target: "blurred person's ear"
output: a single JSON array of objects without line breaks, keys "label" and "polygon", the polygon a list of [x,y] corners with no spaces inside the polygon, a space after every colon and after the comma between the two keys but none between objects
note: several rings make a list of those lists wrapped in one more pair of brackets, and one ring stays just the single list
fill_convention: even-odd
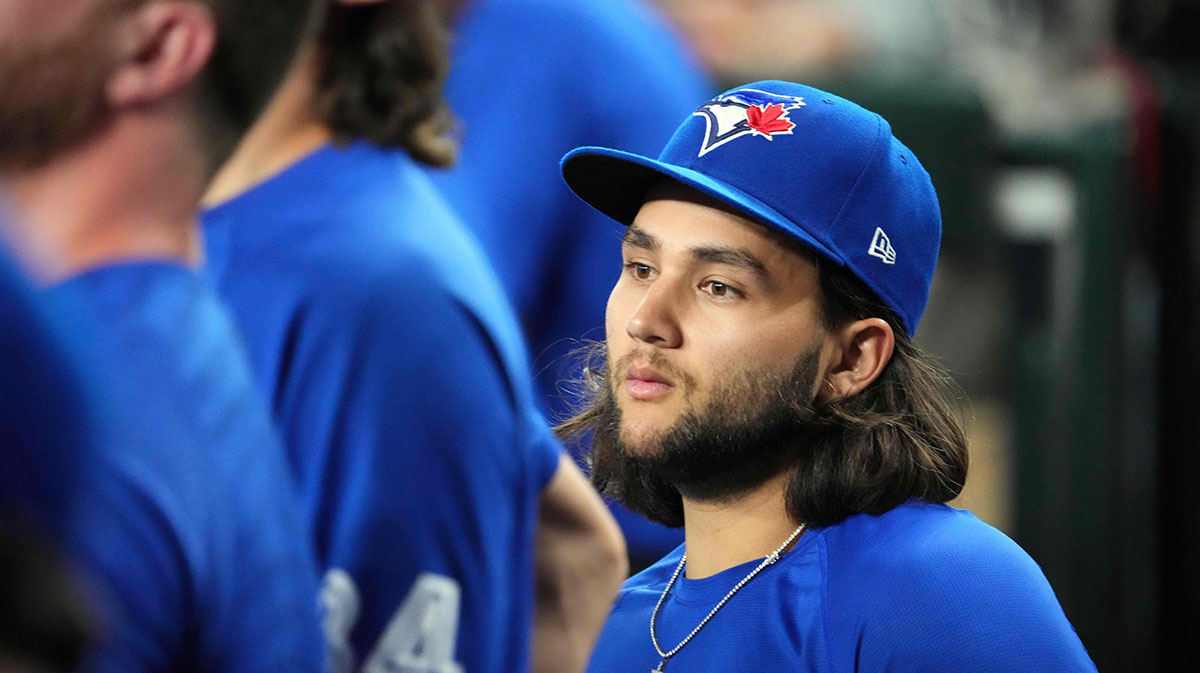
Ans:
[{"label": "blurred person's ear", "polygon": [[193,0],[152,0],[123,18],[117,33],[119,60],[106,85],[105,92],[109,105],[116,109],[149,105],[168,98],[198,79],[213,51],[217,37],[216,19],[209,7]]}]

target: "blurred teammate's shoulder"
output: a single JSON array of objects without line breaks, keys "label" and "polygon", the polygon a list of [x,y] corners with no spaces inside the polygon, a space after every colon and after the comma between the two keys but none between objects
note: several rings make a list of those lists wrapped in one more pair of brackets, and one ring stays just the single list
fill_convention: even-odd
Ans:
[{"label": "blurred teammate's shoulder", "polygon": [[85,270],[42,292],[58,314],[70,317],[82,338],[76,348],[100,384],[91,391],[103,419],[95,425],[87,479],[64,535],[67,547],[101,587],[107,637],[89,656],[86,670],[166,670],[182,661],[196,661],[201,667],[228,671],[317,670],[324,656],[315,606],[317,576],[290,478],[264,403],[258,397],[230,319],[201,275],[180,263],[165,261],[115,262]]}]

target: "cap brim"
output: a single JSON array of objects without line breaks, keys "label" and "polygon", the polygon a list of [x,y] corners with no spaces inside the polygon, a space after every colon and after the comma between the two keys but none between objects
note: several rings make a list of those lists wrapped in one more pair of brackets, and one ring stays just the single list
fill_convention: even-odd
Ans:
[{"label": "cap brim", "polygon": [[762,222],[794,238],[839,265],[845,266],[845,260],[807,232],[766,204],[738,189],[699,172],[632,153],[600,147],[582,147],[571,151],[561,161],[562,176],[574,193],[594,208],[622,224],[628,225],[632,223],[650,190],[666,177],[721,201],[750,219]]}]

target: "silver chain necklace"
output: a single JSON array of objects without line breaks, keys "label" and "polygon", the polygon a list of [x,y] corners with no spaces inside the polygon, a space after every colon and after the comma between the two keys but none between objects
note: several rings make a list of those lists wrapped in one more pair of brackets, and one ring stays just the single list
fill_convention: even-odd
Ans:
[{"label": "silver chain necklace", "polygon": [[662,606],[685,565],[687,554],[683,554],[674,572],[663,591],[653,611],[650,622],[650,633],[653,644],[662,661],[650,673],[662,673],[670,659],[678,653],[740,589],[765,568],[779,560],[781,552],[796,539],[806,527],[802,523],[775,551],[765,557],[761,563],[733,587],[703,619],[676,647],[669,651],[664,651],[660,645],[656,635],[656,620]]}]

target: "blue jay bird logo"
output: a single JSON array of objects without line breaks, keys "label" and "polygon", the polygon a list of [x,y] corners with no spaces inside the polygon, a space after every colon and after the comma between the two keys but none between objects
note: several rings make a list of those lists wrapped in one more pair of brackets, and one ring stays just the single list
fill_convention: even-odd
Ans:
[{"label": "blue jay bird logo", "polygon": [[806,105],[802,97],[781,95],[754,89],[740,89],[722,95],[700,107],[693,115],[705,117],[706,123],[706,134],[698,155],[702,156],[716,148],[733,140],[747,135],[763,137],[770,141],[777,135],[791,135],[795,124],[788,116],[789,111],[797,109]]}]

